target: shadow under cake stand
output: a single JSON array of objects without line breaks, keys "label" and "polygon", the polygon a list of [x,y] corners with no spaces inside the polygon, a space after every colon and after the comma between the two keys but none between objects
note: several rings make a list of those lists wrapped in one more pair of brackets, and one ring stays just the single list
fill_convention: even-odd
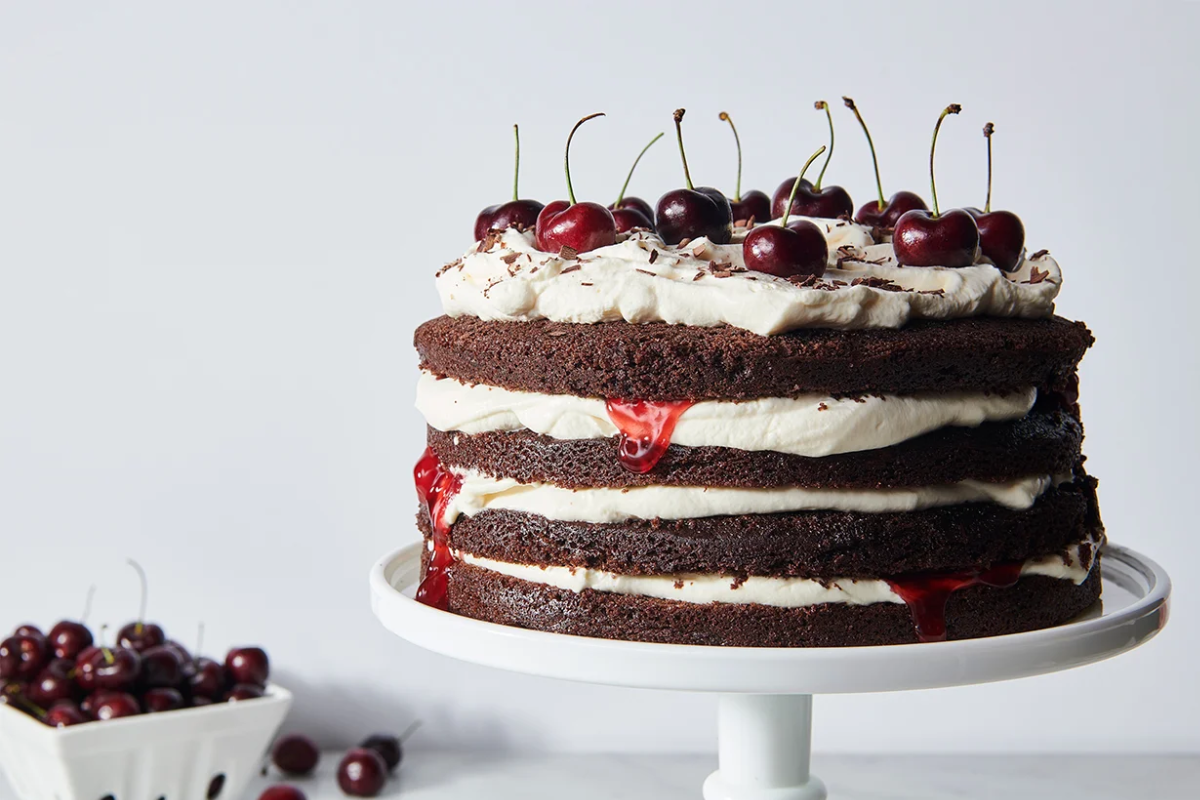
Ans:
[{"label": "shadow under cake stand", "polygon": [[821,800],[827,796],[823,782],[810,774],[812,695],[826,693],[864,693],[937,688],[1013,679],[1068,669],[1112,657],[1147,642],[1167,623],[1170,580],[1159,565],[1127,548],[1108,545],[1103,552],[1103,599],[1076,620],[1057,627],[1006,636],[925,644],[837,648],[748,648],[660,644],[608,640],[526,630],[457,616],[416,602],[413,596],[420,576],[421,544],[414,544],[383,557],[370,574],[373,612],[387,629],[420,647],[465,661],[528,674],[613,686],[719,693],[719,768],[704,783],[705,800]]}]

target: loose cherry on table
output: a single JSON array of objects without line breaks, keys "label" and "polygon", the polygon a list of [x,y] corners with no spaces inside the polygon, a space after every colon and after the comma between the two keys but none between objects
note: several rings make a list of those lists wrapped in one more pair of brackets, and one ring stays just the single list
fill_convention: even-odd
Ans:
[{"label": "loose cherry on table", "polygon": [[146,574],[142,566],[132,559],[126,561],[137,573],[141,587],[141,595],[138,620],[124,626],[118,631],[117,642],[120,647],[128,648],[140,653],[150,648],[164,644],[166,639],[163,629],[157,624],[145,622],[146,611],[148,596],[148,583]]},{"label": "loose cherry on table", "polygon": [[356,748],[351,750],[344,756],[337,769],[337,780],[339,787],[344,794],[354,797],[374,797],[378,795],[386,782],[388,771],[386,762],[375,750],[366,748]]},{"label": "loose cherry on table", "polygon": [[626,197],[626,192],[631,179],[636,168],[641,159],[651,146],[663,137],[664,133],[659,132],[642,150],[636,158],[627,176],[616,201],[609,208],[613,215],[618,233],[623,233],[636,228],[654,229],[653,212],[646,201],[636,197]]},{"label": "loose cherry on table", "polygon": [[[828,245],[824,234],[818,226],[807,220],[788,221],[792,206],[790,195],[786,200],[780,226],[759,226],[750,231],[743,242],[744,261],[748,269],[783,277],[806,275],[820,276],[824,274],[828,259]],[[801,188],[804,174],[814,160],[827,149],[822,145],[806,162],[798,177],[794,179],[792,190],[793,195]]]},{"label": "loose cherry on table", "polygon": [[475,241],[482,241],[491,230],[505,230],[511,227],[533,228],[544,205],[537,201],[528,199],[519,199],[520,142],[518,125],[514,124],[515,153],[514,164],[513,199],[505,203],[489,206],[482,210],[477,217],[474,228]]},{"label": "loose cherry on table", "polygon": [[373,750],[379,754],[384,761],[389,771],[395,771],[401,763],[403,756],[403,744],[421,725],[421,721],[416,721],[407,728],[399,737],[390,734],[378,733],[370,735],[360,743],[359,747]]},{"label": "loose cherry on table", "polygon": [[938,132],[944,117],[961,112],[961,105],[951,104],[939,115],[932,137],[930,159],[931,192],[933,211],[911,210],[901,216],[894,229],[893,246],[898,263],[907,266],[930,266],[963,267],[973,265],[980,256],[980,240],[978,228],[970,213],[956,208],[943,214],[939,210],[934,173],[934,157]]},{"label": "loose cherry on table", "polygon": [[265,651],[258,647],[240,647],[229,650],[225,662],[225,669],[232,683],[266,686],[270,670],[268,657]]},{"label": "loose cherry on table", "polygon": [[815,185],[803,180],[796,186],[796,179],[787,179],[777,188],[772,203],[772,211],[775,217],[782,217],[785,212],[809,217],[828,218],[849,217],[854,211],[853,202],[848,192],[840,186],[822,187],[824,176],[833,155],[835,138],[831,112],[827,102],[820,100],[814,104],[815,109],[826,112],[829,130],[829,143],[826,158]]},{"label": "loose cherry on table", "polygon": [[303,776],[311,774],[316,767],[319,760],[319,751],[313,740],[306,736],[299,734],[290,734],[279,738],[272,747],[271,756],[272,763],[285,774]]},{"label": "loose cherry on table", "polygon": [[1021,220],[1013,211],[991,211],[992,169],[992,157],[991,138],[994,132],[994,123],[988,122],[982,130],[987,141],[988,175],[986,200],[984,209],[970,208],[965,209],[974,219],[978,228],[982,255],[991,261],[1000,269],[1005,272],[1015,271],[1021,262],[1025,247],[1025,231]]},{"label": "loose cherry on table", "polygon": [[658,200],[655,218],[658,233],[665,243],[674,245],[686,239],[706,238],[716,244],[726,244],[732,240],[733,216],[729,200],[717,189],[710,187],[695,187],[691,179],[683,144],[681,124],[686,109],[677,109],[673,114],[685,178],[686,188],[669,191]]},{"label": "loose cherry on table", "polygon": [[722,110],[719,115],[720,119],[729,123],[734,136],[737,153],[737,174],[735,186],[735,195],[729,200],[734,224],[741,223],[743,227],[751,227],[755,222],[762,223],[771,220],[771,200],[763,191],[751,190],[743,194],[741,190],[742,170],[742,152],[739,135],[730,115]]},{"label": "loose cherry on table", "polygon": [[914,192],[903,190],[895,193],[885,202],[876,152],[869,130],[853,99],[848,97],[843,97],[844,105],[854,113],[866,137],[871,154],[878,195],[877,201],[869,201],[860,207],[853,218],[860,224],[884,228],[893,228],[899,217],[910,210],[927,210],[927,206],[921,197]]},{"label": "loose cherry on table", "polygon": [[573,190],[569,167],[569,150],[574,134],[584,122],[605,115],[597,113],[584,117],[575,124],[568,137],[565,150],[564,165],[569,200],[556,200],[544,207],[537,217],[535,233],[535,241],[538,248],[546,252],[557,253],[565,247],[578,254],[616,243],[617,226],[612,213],[604,206],[591,202],[577,202]]}]

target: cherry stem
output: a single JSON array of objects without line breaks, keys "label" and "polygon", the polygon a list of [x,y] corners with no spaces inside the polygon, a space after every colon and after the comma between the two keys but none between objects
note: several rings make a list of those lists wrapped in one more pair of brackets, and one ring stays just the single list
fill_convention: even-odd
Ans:
[{"label": "cherry stem", "polygon": [[990,209],[992,189],[992,141],[991,137],[994,132],[994,123],[988,122],[983,129],[983,133],[987,141],[987,162],[988,166],[987,175],[987,192],[984,213],[990,213]]},{"label": "cherry stem", "polygon": [[198,629],[196,649],[193,654],[193,664],[197,663],[202,651],[205,630],[205,626],[203,622],[198,623]]},{"label": "cherry stem", "polygon": [[863,118],[856,105],[853,99],[844,96],[843,100],[846,107],[853,111],[866,136],[871,154],[877,187],[878,197],[878,210],[882,211],[886,205],[882,188],[880,173],[875,149],[872,138]]},{"label": "cherry stem", "polygon": [[681,123],[686,110],[681,108],[674,111],[673,116],[676,128],[678,144],[684,169],[686,186],[690,190],[694,190],[694,186],[690,175],[682,138]]},{"label": "cherry stem", "polygon": [[85,623],[90,614],[96,589],[96,585],[91,585],[88,590],[85,601],[85,605],[81,619],[81,623]]},{"label": "cherry stem", "polygon": [[936,183],[934,175],[934,157],[938,133],[943,120],[950,114],[957,114],[961,112],[962,108],[960,104],[950,104],[940,114],[934,128],[931,145],[930,164],[931,190],[933,209],[932,218],[937,219],[940,213],[936,189]]},{"label": "cherry stem", "polygon": [[513,191],[513,201],[518,200],[519,196],[518,186],[519,179],[520,157],[520,149],[519,126],[515,123],[513,126],[515,145],[514,168]]},{"label": "cherry stem", "polygon": [[650,148],[654,144],[665,135],[664,132],[660,132],[640,151],[629,171],[615,203],[613,205],[614,209],[619,208],[623,200],[629,184],[636,168],[641,159]]},{"label": "cherry stem", "polygon": [[734,201],[739,203],[741,199],[742,161],[742,152],[739,135],[730,115],[726,112],[722,111],[719,115],[720,119],[728,122],[733,132],[737,153],[737,172]]},{"label": "cherry stem", "polygon": [[584,117],[578,121],[572,129],[568,137],[565,150],[564,164],[569,200],[569,204],[573,205],[577,203],[573,190],[569,166],[569,154],[571,142],[575,133],[583,123],[597,117],[606,116],[601,111]]},{"label": "cherry stem", "polygon": [[420,719],[412,723],[398,738],[401,743],[405,742],[411,736],[424,724]]},{"label": "cherry stem", "polygon": [[146,614],[148,591],[148,582],[146,574],[144,570],[139,563],[130,558],[126,562],[137,572],[141,586],[141,595],[138,620],[134,628],[138,634],[142,633]]},{"label": "cherry stem", "polygon": [[814,187],[817,192],[821,189],[823,178],[831,160],[834,149],[834,129],[831,112],[828,103],[822,100],[818,100],[813,106],[818,110],[824,110],[827,116],[829,131],[829,143],[827,156]]},{"label": "cherry stem", "polygon": [[108,627],[108,624],[102,624],[100,630],[100,649],[105,659],[107,664],[112,664],[115,660],[110,649],[106,643]]},{"label": "cherry stem", "polygon": [[793,184],[783,216],[781,220],[781,227],[786,228],[795,196],[807,170],[816,159],[828,149],[822,145],[818,150],[813,153],[806,162]]}]

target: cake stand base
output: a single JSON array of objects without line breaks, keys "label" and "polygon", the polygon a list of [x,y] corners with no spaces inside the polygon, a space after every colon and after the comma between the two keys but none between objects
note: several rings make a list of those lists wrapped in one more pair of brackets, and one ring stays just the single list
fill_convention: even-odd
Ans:
[{"label": "cake stand base", "polygon": [[706,800],[823,800],[828,796],[823,783],[810,774],[812,703],[812,695],[747,695],[725,694],[720,696],[718,718],[719,768],[704,782],[703,795]]},{"label": "cake stand base", "polygon": [[1126,652],[1150,640],[1167,623],[1170,578],[1156,563],[1126,548],[1107,546],[1102,553],[1103,599],[1078,619],[1056,627],[1006,636],[923,644],[836,648],[745,648],[672,645],[595,639],[502,626],[443,612],[416,602],[413,596],[420,572],[421,544],[415,544],[388,555],[376,564],[370,575],[373,611],[386,628],[417,645],[457,659],[529,674],[608,685],[719,693],[719,769],[704,782],[705,800],[821,800],[827,796],[823,783],[810,774],[812,695],[820,693],[867,693],[968,685],[1048,673],[1088,664]]}]

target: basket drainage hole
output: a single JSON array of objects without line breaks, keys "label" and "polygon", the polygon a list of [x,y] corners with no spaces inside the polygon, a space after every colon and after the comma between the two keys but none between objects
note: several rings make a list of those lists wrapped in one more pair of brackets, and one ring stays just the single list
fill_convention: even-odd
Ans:
[{"label": "basket drainage hole", "polygon": [[219,797],[224,787],[226,778],[223,773],[219,773],[212,778],[208,787],[207,796],[208,800],[214,800]]},{"label": "basket drainage hole", "polygon": [[111,794],[103,796],[100,800],[116,800],[116,798]]}]

